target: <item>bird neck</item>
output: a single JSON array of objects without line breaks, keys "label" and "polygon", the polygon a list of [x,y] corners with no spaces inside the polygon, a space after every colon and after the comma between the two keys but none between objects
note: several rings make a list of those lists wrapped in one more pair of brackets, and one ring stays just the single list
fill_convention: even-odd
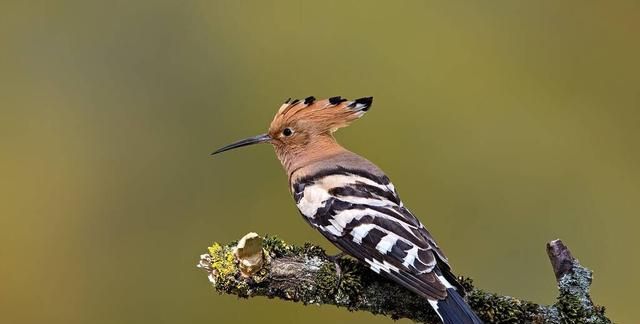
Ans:
[{"label": "bird neck", "polygon": [[290,180],[293,174],[302,169],[317,162],[348,151],[336,142],[335,138],[329,134],[325,136],[319,136],[313,139],[304,145],[300,146],[284,147],[280,148],[276,147],[276,153]]}]

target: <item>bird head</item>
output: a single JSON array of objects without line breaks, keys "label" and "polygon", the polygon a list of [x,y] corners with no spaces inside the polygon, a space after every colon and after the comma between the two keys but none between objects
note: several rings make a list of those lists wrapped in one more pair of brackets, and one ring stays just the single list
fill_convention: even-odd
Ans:
[{"label": "bird head", "polygon": [[261,143],[268,143],[272,144],[279,159],[286,168],[290,168],[294,160],[308,160],[319,154],[329,154],[333,151],[341,148],[335,141],[332,134],[338,129],[347,126],[355,120],[363,116],[369,109],[373,101],[373,97],[360,98],[352,101],[339,97],[334,97],[322,100],[317,100],[313,97],[308,97],[303,100],[287,100],[279,109],[270,125],[267,133],[241,140],[218,149],[211,155],[241,147]]}]

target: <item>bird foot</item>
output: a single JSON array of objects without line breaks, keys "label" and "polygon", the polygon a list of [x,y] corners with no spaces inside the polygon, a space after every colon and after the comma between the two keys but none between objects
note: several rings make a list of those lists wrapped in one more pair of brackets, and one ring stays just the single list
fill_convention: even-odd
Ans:
[{"label": "bird foot", "polygon": [[343,252],[342,252],[332,256],[327,256],[327,259],[333,262],[335,267],[336,273],[338,279],[336,287],[336,289],[339,289],[341,283],[342,277],[342,270],[339,264],[339,260],[344,256],[347,255]]}]

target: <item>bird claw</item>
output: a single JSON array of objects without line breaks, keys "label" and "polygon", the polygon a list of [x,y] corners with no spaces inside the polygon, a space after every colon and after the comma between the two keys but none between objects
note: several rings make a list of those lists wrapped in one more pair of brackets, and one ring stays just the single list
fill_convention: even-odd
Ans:
[{"label": "bird claw", "polygon": [[342,277],[342,270],[339,264],[339,260],[344,256],[347,254],[343,252],[342,252],[332,256],[327,256],[327,259],[333,262],[335,267],[337,278],[338,278],[336,288],[339,289],[341,283]]}]

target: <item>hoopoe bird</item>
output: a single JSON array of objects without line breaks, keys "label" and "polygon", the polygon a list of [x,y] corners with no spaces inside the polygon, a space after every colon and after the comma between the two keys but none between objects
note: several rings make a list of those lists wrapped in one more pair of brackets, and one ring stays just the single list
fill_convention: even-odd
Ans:
[{"label": "hoopoe bird", "polygon": [[483,323],[463,299],[464,291],[451,271],[448,260],[427,229],[403,204],[394,186],[380,168],[364,158],[342,147],[333,136],[334,132],[364,115],[372,105],[373,97],[366,97],[350,101],[339,96],[317,101],[313,96],[302,100],[287,100],[279,109],[270,125],[268,133],[241,140],[216,150],[212,155],[244,146],[261,143],[270,143],[287,174],[291,193],[300,212],[307,222],[341,250],[366,265],[373,271],[401,285],[427,300],[445,324]]}]

